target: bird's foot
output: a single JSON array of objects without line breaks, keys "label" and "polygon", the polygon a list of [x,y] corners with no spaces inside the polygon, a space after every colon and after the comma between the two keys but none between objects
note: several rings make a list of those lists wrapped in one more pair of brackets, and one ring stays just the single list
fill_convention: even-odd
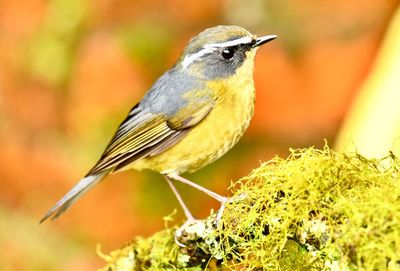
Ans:
[{"label": "bird's foot", "polygon": [[192,237],[204,236],[206,229],[205,221],[204,220],[192,219],[188,219],[186,222],[175,231],[174,238],[176,244],[181,247],[186,247],[188,243],[192,240],[197,239]]},{"label": "bird's foot", "polygon": [[220,198],[223,199],[219,202],[221,202],[221,206],[219,210],[217,212],[215,220],[215,226],[219,227],[218,226],[222,218],[222,216],[224,212],[227,205],[235,202],[240,201],[247,197],[247,195],[245,194],[240,194],[239,196],[235,198],[224,197]]},{"label": "bird's foot", "polygon": [[227,204],[231,202],[233,200],[227,197],[224,197],[220,199],[222,200],[220,201],[221,205],[218,211],[217,212],[216,218],[215,220],[215,224],[217,227],[221,219],[225,209],[226,205]]},{"label": "bird's foot", "polygon": [[186,222],[175,231],[174,238],[176,244],[181,247],[189,247],[194,246],[199,239],[206,239],[213,235],[213,232],[219,228],[226,207],[227,205],[243,199],[247,196],[244,194],[235,198],[221,197],[221,206],[219,210],[208,218],[199,220],[194,218],[191,215],[186,221]]}]

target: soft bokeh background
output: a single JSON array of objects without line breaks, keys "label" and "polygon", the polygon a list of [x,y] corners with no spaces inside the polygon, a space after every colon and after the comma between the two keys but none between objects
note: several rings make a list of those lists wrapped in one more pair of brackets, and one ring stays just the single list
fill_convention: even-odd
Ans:
[{"label": "soft bokeh background", "polygon": [[[125,172],[111,176],[84,197],[57,221],[38,225],[38,220],[95,162],[119,123],[157,77],[174,63],[188,39],[205,28],[219,24],[239,24],[258,34],[276,34],[280,37],[258,51],[255,67],[255,82],[257,89],[256,112],[249,130],[237,146],[220,160],[197,173],[190,175],[191,179],[222,194],[226,194],[230,182],[249,172],[260,163],[276,155],[286,156],[290,147],[322,146],[324,137],[333,143],[349,108],[370,71],[388,25],[399,3],[395,0],[319,1],[262,0],[186,1],[181,0],[153,1],[103,0],[99,1],[79,0],[1,0],[0,5],[0,244],[2,250],[0,261],[2,270],[92,270],[103,265],[95,253],[96,245],[101,243],[103,252],[114,249],[137,235],[148,235],[164,227],[163,217],[178,209],[174,220],[179,223],[184,217],[167,185],[159,175],[148,172]],[[195,216],[206,216],[218,203],[196,191],[178,186]]]}]

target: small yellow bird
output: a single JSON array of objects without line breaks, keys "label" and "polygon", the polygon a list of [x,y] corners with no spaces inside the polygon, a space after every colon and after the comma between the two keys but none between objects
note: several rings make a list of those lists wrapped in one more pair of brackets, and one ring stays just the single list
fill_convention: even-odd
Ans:
[{"label": "small yellow bird", "polygon": [[256,37],[242,27],[236,26],[218,26],[205,30],[190,40],[176,64],[158,79],[137,105],[133,107],[126,118],[121,124],[99,160],[83,179],[53,206],[41,220],[40,223],[50,217],[54,219],[61,215],[68,207],[110,173],[133,168],[138,170],[151,169],[164,175],[182,207],[188,220],[194,220],[171,180],[176,180],[192,186],[206,193],[223,204],[228,199],[213,192],[180,176],[183,172],[193,172],[218,159],[236,144],[247,128],[253,115],[255,98],[253,75],[254,57],[258,47],[276,38],[275,35]]}]

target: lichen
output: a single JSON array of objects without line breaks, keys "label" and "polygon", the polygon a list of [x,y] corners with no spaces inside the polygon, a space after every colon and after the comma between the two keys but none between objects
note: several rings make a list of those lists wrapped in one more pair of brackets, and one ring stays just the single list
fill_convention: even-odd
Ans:
[{"label": "lichen", "polygon": [[103,270],[121,271],[136,270],[327,270],[400,270],[400,160],[391,154],[380,160],[369,160],[356,153],[352,154],[342,154],[334,152],[327,147],[321,150],[311,148],[307,149],[291,150],[291,154],[287,159],[275,158],[263,164],[249,175],[231,185],[233,195],[226,205],[220,220],[216,221],[216,214],[212,214],[207,218],[183,230],[178,240],[184,247],[178,246],[174,239],[174,234],[177,227],[168,228],[148,238],[139,238],[121,249],[113,252],[105,258],[107,265]]}]

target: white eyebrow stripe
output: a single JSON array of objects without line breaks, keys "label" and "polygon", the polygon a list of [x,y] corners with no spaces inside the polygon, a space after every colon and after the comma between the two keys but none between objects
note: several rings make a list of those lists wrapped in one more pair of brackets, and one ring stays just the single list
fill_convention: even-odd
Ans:
[{"label": "white eyebrow stripe", "polygon": [[232,40],[225,42],[219,43],[207,44],[203,47],[206,48],[208,48],[217,47],[217,48],[235,46],[241,44],[247,44],[251,43],[253,39],[251,37],[247,36],[245,37],[244,37]]},{"label": "white eyebrow stripe", "polygon": [[183,60],[182,63],[183,68],[186,68],[195,61],[207,54],[212,53],[217,49],[213,48],[204,47],[204,48],[195,53],[187,55]]},{"label": "white eyebrow stripe", "polygon": [[252,42],[254,38],[247,36],[225,42],[219,43],[206,44],[202,49],[195,53],[187,55],[183,60],[181,64],[182,64],[183,68],[186,68],[194,62],[199,59],[203,56],[207,54],[212,53],[218,49],[219,48],[234,46],[241,44],[248,44]]}]

